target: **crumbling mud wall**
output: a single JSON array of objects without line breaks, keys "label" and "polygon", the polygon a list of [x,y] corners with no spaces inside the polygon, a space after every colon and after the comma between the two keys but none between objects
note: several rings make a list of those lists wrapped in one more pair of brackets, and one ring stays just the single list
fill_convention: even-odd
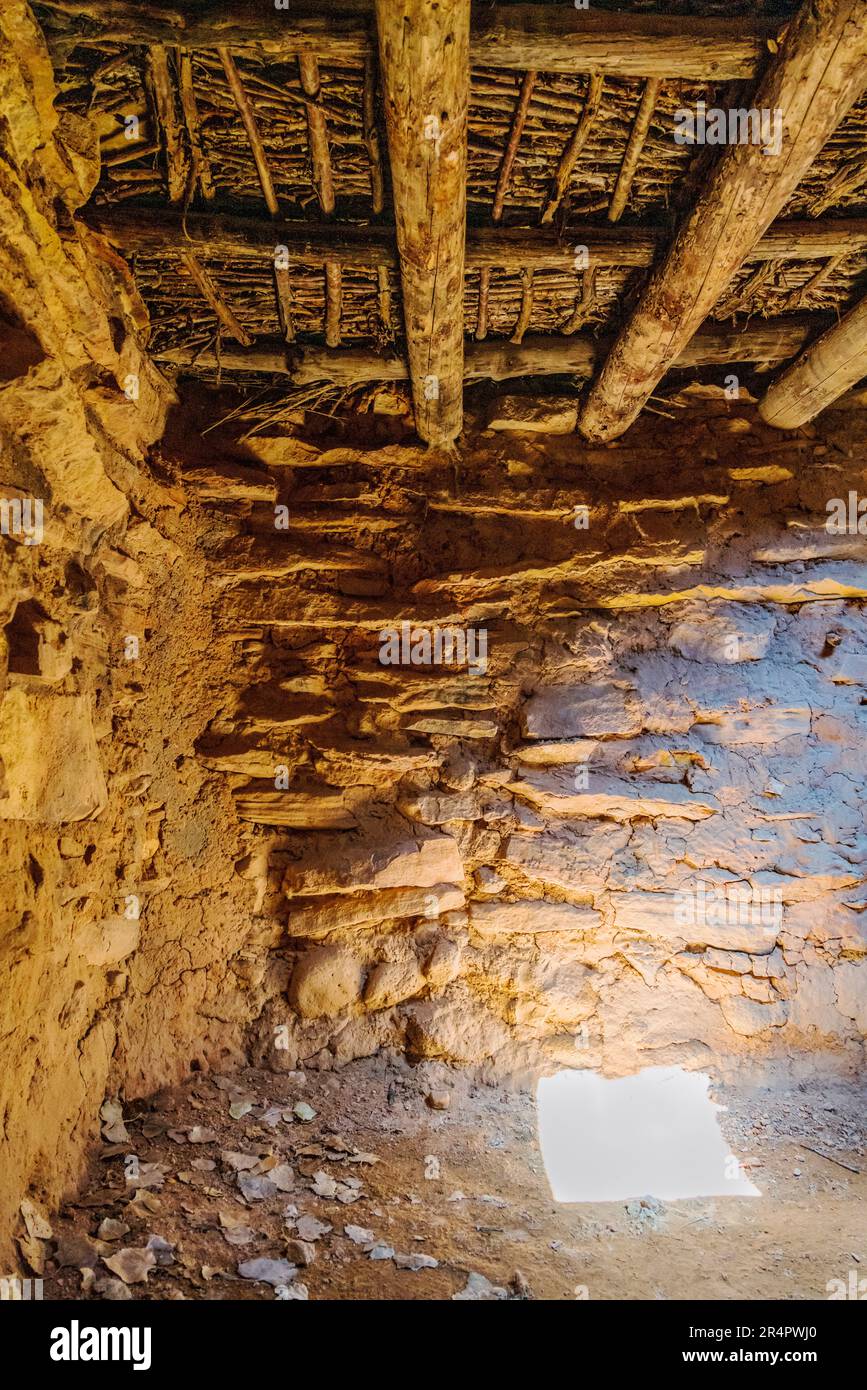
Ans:
[{"label": "crumbling mud wall", "polygon": [[[252,888],[233,869],[240,856],[231,799],[223,786],[194,756],[194,740],[219,707],[222,662],[211,632],[195,512],[181,487],[147,469],[144,456],[174,407],[171,392],[143,355],[147,320],[124,262],[71,218],[98,177],[98,152],[84,124],[54,115],[52,72],[40,37],[23,5],[9,4],[0,13],[0,601],[0,1107],[4,1173],[0,1182],[0,1242],[7,1267],[15,1234],[25,1235],[16,1208],[27,1191],[50,1204],[79,1181],[84,1150],[99,1137],[101,1105],[106,1094],[141,1095],[190,1071],[239,1057],[244,1027],[262,1006],[251,992],[248,961],[239,954],[252,931]],[[30,1272],[38,1272],[39,1242],[28,1248]]]},{"label": "crumbling mud wall", "polygon": [[[629,1070],[647,1063],[780,1056],[845,1070],[862,1062],[867,1013],[864,820],[867,544],[856,501],[866,493],[862,415],[840,411],[818,427],[783,436],[761,425],[747,396],[731,403],[714,387],[682,396],[677,420],[650,417],[617,446],[591,450],[570,434],[529,434],[528,427],[569,429],[575,407],[499,401],[467,440],[459,465],[397,446],[353,448],[351,436],[252,438],[246,470],[270,469],[271,500],[220,506],[234,527],[211,555],[219,622],[243,647],[251,676],[201,745],[210,766],[224,770],[242,816],[264,827],[248,871],[258,876],[262,909],[286,927],[265,985],[275,995],[258,1028],[260,1055],[273,1064],[333,1064],[389,1044],[419,1056],[511,1067],[557,1063]],[[442,643],[450,628],[469,644],[457,665]]]}]

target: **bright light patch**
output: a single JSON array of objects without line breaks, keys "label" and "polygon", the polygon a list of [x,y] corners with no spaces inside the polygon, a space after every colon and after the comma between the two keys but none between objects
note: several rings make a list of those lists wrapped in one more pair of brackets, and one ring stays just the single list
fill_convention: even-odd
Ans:
[{"label": "bright light patch", "polygon": [[670,1067],[646,1069],[632,1076],[610,1080],[590,1071],[565,1071],[540,1080],[537,1093],[541,1150],[554,1200],[565,1202],[601,1202],[652,1196],[664,1200],[723,1195],[760,1196],[759,1192],[743,1172],[736,1156],[731,1154],[719,1128],[716,1114],[721,1108],[708,1095],[709,1077],[705,1074]]}]

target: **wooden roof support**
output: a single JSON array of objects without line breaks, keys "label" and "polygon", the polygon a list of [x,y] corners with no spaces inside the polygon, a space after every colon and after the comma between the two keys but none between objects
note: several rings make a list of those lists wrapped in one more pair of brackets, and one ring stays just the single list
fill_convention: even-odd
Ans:
[{"label": "wooden roof support", "polygon": [[195,95],[192,73],[192,61],[189,52],[180,51],[178,60],[179,74],[179,89],[184,117],[191,148],[192,160],[191,178],[194,186],[197,182],[203,197],[207,200],[213,199],[215,191],[209,161],[202,144],[197,101]]},{"label": "wooden roof support", "polygon": [[741,17],[733,19],[704,19],[686,15],[664,16],[594,12],[567,4],[507,4],[480,5],[472,29],[471,59],[474,64],[555,72],[598,72],[621,76],[729,80],[754,76],[767,53],[767,40],[777,36],[780,25]]},{"label": "wooden roof support", "polygon": [[479,277],[476,324],[474,336],[477,342],[486,339],[488,329],[488,314],[491,272],[490,267],[482,267],[479,271]]},{"label": "wooden roof support", "polygon": [[530,102],[535,85],[537,74],[533,69],[525,73],[522,80],[518,101],[511,125],[508,142],[499,171],[492,208],[492,220],[496,222],[500,220],[519,144],[526,120]]},{"label": "wooden roof support", "polygon": [[370,50],[365,58],[363,93],[363,133],[370,169],[372,209],[375,216],[380,216],[384,207],[384,182],[379,135],[376,118],[376,69],[374,53]]},{"label": "wooden roof support", "polygon": [[[725,81],[754,77],[768,55],[768,40],[779,37],[780,23],[739,16],[731,19],[592,12],[554,0],[547,4],[480,4],[472,22],[470,55],[473,65],[567,73],[595,71],[623,76]],[[204,0],[193,9],[177,0],[144,6],[137,0],[43,0],[47,7],[83,21],[77,42],[136,44],[167,43],[193,49],[223,46],[279,61],[306,52],[327,54],[330,61],[363,60],[370,47],[368,28],[373,0],[329,0],[328,6],[294,0],[288,12],[243,0]]]},{"label": "wooden roof support", "polygon": [[639,161],[649,130],[659,93],[661,82],[658,78],[649,78],[645,85],[620,168],[607,215],[609,222],[617,222],[625,209]]},{"label": "wooden roof support", "polygon": [[338,347],[341,341],[342,283],[341,267],[333,262],[326,262],[325,269],[326,301],[325,328],[325,340],[328,347]]},{"label": "wooden roof support", "polygon": [[241,116],[256,167],[262,192],[269,212],[275,218],[280,211],[257,121],[231,53],[227,47],[219,46],[218,52],[233,99]]},{"label": "wooden roof support", "polygon": [[[289,263],[323,264],[329,258],[344,266],[399,267],[393,227],[280,221],[191,210],[186,214],[184,235],[177,213],[164,209],[115,205],[89,207],[80,215],[122,250],[158,255],[190,243],[204,254],[221,254],[250,258],[272,255],[275,241],[286,246]],[[646,267],[652,264],[665,232],[659,227],[569,223],[559,233],[551,228],[468,227],[466,235],[465,262],[468,269],[492,268],[518,272],[524,268],[575,271],[575,245],[586,245],[594,266]],[[867,218],[829,219],[821,221],[776,221],[750,252],[748,260],[812,260],[867,251]]]},{"label": "wooden roof support", "polygon": [[236,341],[243,346],[248,347],[252,345],[253,339],[240,323],[231,308],[206,270],[199,262],[191,249],[180,253],[181,262],[196,284],[200,292],[212,309],[223,326]]},{"label": "wooden roof support", "polygon": [[579,430],[590,441],[618,438],[634,420],[661,378],[684,348],[790,196],[824,144],[867,83],[867,0],[805,0],[755,97],[752,107],[771,114],[780,110],[781,137],[778,153],[767,152],[758,144],[728,144],[700,197],[677,233],[662,264],[655,271],[592,388],[579,418]]},{"label": "wooden roof support", "polygon": [[[370,381],[407,380],[410,373],[405,359],[397,355],[378,356],[368,348],[344,348],[333,352],[319,348],[302,348],[290,361],[280,344],[271,342],[243,352],[224,346],[219,356],[224,370],[286,375],[298,386],[324,381],[343,386]],[[465,380],[505,380],[521,376],[570,375],[588,377],[605,351],[605,340],[577,332],[574,336],[528,335],[519,347],[500,339],[468,343],[465,352]],[[787,361],[828,324],[828,316],[812,314],[757,321],[744,331],[716,325],[700,329],[673,367],[684,368],[715,365],[726,367],[739,362],[775,363]],[[158,361],[212,369],[218,364],[214,352],[177,348],[155,354]]]},{"label": "wooden roof support", "polygon": [[768,389],[759,406],[759,411],[765,422],[782,429],[794,429],[808,422],[867,375],[867,298],[860,301],[847,315],[802,353]]},{"label": "wooden roof support", "polygon": [[169,66],[167,49],[162,45],[153,45],[147,51],[145,65],[145,83],[152,111],[156,135],[164,149],[166,161],[169,201],[176,204],[182,202],[186,190],[189,167],[189,163],[175,104],[175,87]]},{"label": "wooden roof support", "polygon": [[394,336],[394,327],[392,313],[392,301],[388,269],[380,265],[377,269],[377,294],[381,323],[386,336],[390,338]]},{"label": "wooden roof support", "polygon": [[284,267],[278,267],[275,263],[274,272],[274,278],[279,320],[284,341],[290,344],[295,342],[294,307],[289,271]]},{"label": "wooden roof support", "polygon": [[863,188],[867,181],[867,161],[860,152],[855,158],[846,162],[824,184],[820,192],[811,202],[808,209],[811,216],[817,217],[832,207],[842,204],[845,199]]},{"label": "wooden roof support", "polygon": [[582,273],[580,294],[576,296],[575,304],[572,312],[560,331],[566,335],[571,335],[584,325],[596,304],[596,267],[591,267]]},{"label": "wooden roof support", "polygon": [[599,73],[592,73],[588,79],[588,88],[582,113],[562,152],[557,170],[547,199],[541,215],[541,222],[546,223],[552,220],[568,187],[572,172],[594,124],[603,92],[604,79]]},{"label": "wooden roof support", "polygon": [[825,283],[833,274],[849,257],[844,253],[826,259],[823,264],[810,278],[804,285],[793,291],[787,296],[783,307],[785,311],[797,311],[803,308],[811,295]]},{"label": "wooden roof support", "polygon": [[335,200],[331,162],[328,144],[326,117],[319,103],[321,87],[318,59],[312,54],[299,55],[298,64],[302,88],[305,98],[309,148],[315,186],[321,210],[328,217],[334,212]]},{"label": "wooden roof support", "polygon": [[463,305],[466,204],[467,128],[469,85],[469,0],[376,0],[380,62],[394,199],[408,357],[417,429],[422,439],[434,446],[449,445],[462,429],[464,340]]},{"label": "wooden roof support", "polygon": [[534,300],[534,271],[526,268],[522,273],[522,285],[521,304],[518,318],[510,340],[514,344],[520,344],[523,340],[531,319]]},{"label": "wooden roof support", "polygon": [[[255,163],[264,199],[269,212],[274,219],[279,215],[279,205],[256,117],[231,53],[223,46],[218,50],[230,90],[242,120]],[[291,284],[287,268],[274,265],[274,277],[278,314],[284,339],[288,343],[293,343],[295,336]],[[271,238],[274,246],[274,233],[272,229]]]},{"label": "wooden roof support", "polygon": [[[319,104],[321,89],[319,64],[316,55],[305,52],[298,57],[299,74],[305,98],[309,150],[314,183],[321,211],[328,218],[334,213],[335,197],[325,114]],[[327,259],[325,263],[325,338],[327,347],[337,347],[341,341],[340,322],[342,306],[342,269],[335,260]]]}]

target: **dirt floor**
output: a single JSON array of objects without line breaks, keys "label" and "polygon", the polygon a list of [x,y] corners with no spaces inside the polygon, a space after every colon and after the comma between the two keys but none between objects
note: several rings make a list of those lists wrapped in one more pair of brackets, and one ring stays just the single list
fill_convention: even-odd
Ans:
[{"label": "dirt floor", "polygon": [[[53,1238],[38,1241],[46,1255],[44,1297],[166,1299],[425,1299],[531,1297],[542,1299],[826,1299],[833,1279],[867,1288],[867,1166],[864,1129],[867,1091],[835,1082],[742,1091],[713,1087],[726,1139],[763,1195],[759,1198],[730,1197],[659,1203],[556,1204],[550,1196],[538,1144],[533,1095],[486,1085],[447,1068],[378,1058],[352,1064],[337,1073],[245,1071],[228,1077],[193,1077],[186,1086],[116,1112],[104,1108],[105,1148],[93,1161],[89,1185],[51,1221]],[[447,1110],[431,1108],[444,1091],[450,1096]]]}]

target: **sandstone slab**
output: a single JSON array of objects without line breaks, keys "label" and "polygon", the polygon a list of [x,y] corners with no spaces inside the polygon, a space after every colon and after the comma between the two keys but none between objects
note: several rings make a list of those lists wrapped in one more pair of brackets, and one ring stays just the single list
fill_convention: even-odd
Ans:
[{"label": "sandstone slab", "polygon": [[451,836],[419,833],[417,837],[404,836],[385,841],[377,837],[342,837],[339,844],[318,843],[309,853],[287,865],[283,881],[284,891],[295,895],[313,895],[393,888],[430,887],[445,883],[458,884],[463,882],[464,869],[456,841]]},{"label": "sandstone slab", "polygon": [[521,713],[523,732],[526,738],[549,740],[607,737],[631,737],[640,731],[640,720],[630,711],[626,693],[610,685],[588,684],[541,687],[525,703]]},{"label": "sandstone slab", "polygon": [[552,932],[563,933],[581,933],[597,930],[603,918],[599,912],[588,906],[578,906],[566,903],[553,903],[540,900],[524,900],[515,902],[491,903],[470,903],[469,919],[472,930],[483,936],[514,935],[533,935]]},{"label": "sandstone slab", "polygon": [[291,936],[315,939],[331,933],[378,925],[391,921],[421,916],[432,917],[464,908],[464,890],[448,884],[435,884],[430,889],[408,888],[349,895],[338,894],[309,900],[291,899],[287,928]]}]

